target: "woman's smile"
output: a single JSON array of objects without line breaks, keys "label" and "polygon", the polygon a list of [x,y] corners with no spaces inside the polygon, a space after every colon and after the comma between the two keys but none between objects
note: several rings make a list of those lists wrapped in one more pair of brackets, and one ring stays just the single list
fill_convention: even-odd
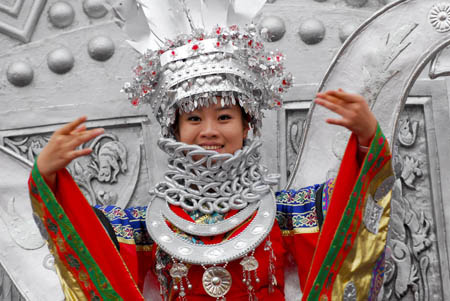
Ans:
[{"label": "woman's smile", "polygon": [[237,150],[242,148],[244,140],[247,136],[249,128],[248,124],[244,119],[241,108],[237,105],[232,105],[222,106],[219,100],[217,104],[212,104],[207,107],[201,107],[189,113],[182,113],[179,117],[176,132],[176,137],[178,141],[189,144],[198,145],[207,150],[212,150],[221,153],[227,153],[234,154]]},{"label": "woman's smile", "polygon": [[211,150],[218,151],[224,147],[224,145],[212,145],[204,144],[200,144],[200,146],[207,150]]}]

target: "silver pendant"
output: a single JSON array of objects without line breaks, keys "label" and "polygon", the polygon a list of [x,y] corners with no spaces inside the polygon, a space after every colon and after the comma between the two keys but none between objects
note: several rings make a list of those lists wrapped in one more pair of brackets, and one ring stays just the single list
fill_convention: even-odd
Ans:
[{"label": "silver pendant", "polygon": [[256,284],[257,283],[261,282],[260,281],[257,275],[257,271],[259,264],[255,257],[254,256],[255,250],[253,250],[252,254],[248,256],[246,256],[239,262],[242,267],[243,276],[242,280],[247,287],[247,291],[249,296],[249,301],[257,300],[257,299],[254,293],[254,287],[252,284],[252,279],[251,272],[253,271],[254,276]]},{"label": "silver pendant", "polygon": [[240,263],[242,266],[244,271],[253,271],[257,269],[259,265],[258,262],[254,256],[247,256],[243,258]]},{"label": "silver pendant", "polygon": [[204,273],[202,279],[202,283],[204,288],[208,295],[215,298],[221,298],[227,294],[231,287],[232,281],[231,275],[226,269],[221,267],[214,266],[207,269]]},{"label": "silver pendant", "polygon": [[186,277],[188,273],[188,269],[187,266],[182,263],[174,263],[171,268],[169,272],[172,278],[177,278],[181,279],[182,277]]},{"label": "silver pendant", "polygon": [[192,286],[187,276],[188,274],[188,267],[184,264],[181,262],[176,262],[174,261],[172,266],[170,270],[169,271],[170,275],[174,281],[173,284],[173,288],[175,291],[179,290],[179,296],[181,300],[185,300],[186,293],[183,282],[183,278],[185,279],[188,289],[192,289]]}]

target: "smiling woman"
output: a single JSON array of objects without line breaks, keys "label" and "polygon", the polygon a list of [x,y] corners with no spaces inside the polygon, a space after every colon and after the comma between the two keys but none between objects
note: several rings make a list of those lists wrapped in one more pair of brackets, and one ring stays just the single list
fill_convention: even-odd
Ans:
[{"label": "smiling woman", "polygon": [[[87,117],[82,117],[56,131],[37,159],[30,178],[29,187],[34,211],[48,233],[49,248],[55,257],[64,292],[68,299],[142,300],[145,296],[151,301],[157,293],[164,300],[259,300],[284,300],[284,268],[288,252],[296,262],[304,300],[339,299],[356,292],[358,300],[376,300],[382,277],[389,210],[391,169],[389,147],[363,97],[340,90],[317,94],[316,102],[342,117],[325,121],[353,131],[337,178],[297,190],[273,192],[271,187],[277,184],[278,175],[269,174],[261,162],[259,135],[262,129],[262,110],[282,106],[282,95],[292,84],[292,77],[284,71],[282,54],[265,51],[255,26],[251,24],[239,26],[215,19],[220,25],[179,35],[170,40],[161,48],[149,50],[143,54],[135,70],[134,82],[125,85],[124,90],[133,104],[148,102],[161,126],[161,137],[157,144],[169,157],[163,181],[155,185],[146,207],[122,208],[115,206],[97,206],[94,212],[65,168],[73,159],[90,154],[91,150],[77,147],[103,133],[103,129],[87,130],[83,123]],[[244,9],[235,5],[249,2],[216,0],[214,7],[229,6],[229,16],[240,17],[256,14],[254,1]],[[171,21],[184,18],[187,24],[198,19],[188,14],[197,12],[182,6],[168,9]],[[187,5],[184,1],[170,1],[160,5]],[[142,6],[134,5],[134,16],[142,14]],[[254,139],[247,139],[251,124]],[[160,42],[145,44],[144,49],[153,47]],[[146,12],[151,15],[160,8]]]},{"label": "smiling woman", "polygon": [[220,103],[220,97],[217,97],[219,102],[206,107],[202,107],[192,112],[188,113],[184,112],[179,116],[177,130],[175,134],[178,141],[190,144],[198,145],[207,150],[213,150],[219,153],[225,153],[234,154],[237,150],[242,148],[244,140],[246,139],[249,129],[248,122],[245,121],[241,108],[237,105],[232,105],[222,106]]}]

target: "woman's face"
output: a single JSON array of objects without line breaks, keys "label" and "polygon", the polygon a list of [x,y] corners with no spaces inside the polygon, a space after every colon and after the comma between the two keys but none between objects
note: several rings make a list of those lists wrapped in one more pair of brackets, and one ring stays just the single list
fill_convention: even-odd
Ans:
[{"label": "woman's face", "polygon": [[178,128],[176,136],[177,140],[185,143],[198,145],[208,150],[213,150],[219,153],[228,153],[232,154],[243,146],[243,141],[247,136],[249,128],[248,123],[243,120],[241,108],[237,105],[226,106],[222,107],[219,100],[218,104],[213,104],[206,107],[201,107],[189,113],[183,113],[179,116],[178,123]]}]

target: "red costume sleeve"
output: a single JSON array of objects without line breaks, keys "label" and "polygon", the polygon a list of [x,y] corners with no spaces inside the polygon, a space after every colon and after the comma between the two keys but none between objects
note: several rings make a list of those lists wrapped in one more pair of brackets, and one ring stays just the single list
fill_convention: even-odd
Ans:
[{"label": "red costume sleeve", "polygon": [[54,256],[57,269],[65,295],[68,300],[94,299],[99,298],[103,300],[144,300],[137,283],[141,283],[139,277],[136,250],[135,246],[122,246],[120,255],[92,209],[67,171],[59,172],[57,176],[57,188],[54,193],[46,184],[35,164],[29,182],[30,196],[35,214],[39,216],[48,233],[48,242],[50,251]]},{"label": "red costume sleeve", "polygon": [[[387,226],[389,221],[390,203],[390,188],[386,189],[386,185],[392,182],[393,175],[391,165],[391,155],[387,142],[379,127],[371,143],[369,150],[362,163],[358,161],[357,153],[358,149],[357,138],[353,134],[350,139],[335,182],[335,187],[331,189],[324,189],[324,195],[333,190],[329,207],[325,201],[324,215],[327,213],[321,229],[313,222],[306,228],[304,220],[313,219],[313,214],[309,219],[308,210],[302,209],[302,213],[293,219],[295,223],[302,222],[283,232],[285,244],[293,256],[298,266],[300,283],[303,294],[303,300],[335,300],[341,300],[347,288],[355,288],[358,293],[357,300],[374,300],[380,288],[379,281],[382,277],[384,260],[384,247],[386,243]],[[377,222],[375,230],[365,224],[364,218],[372,219]],[[315,199],[312,195],[312,201],[302,197],[296,202],[304,207]],[[384,189],[383,198],[374,199],[375,192]],[[354,265],[355,260],[360,264]]]}]

